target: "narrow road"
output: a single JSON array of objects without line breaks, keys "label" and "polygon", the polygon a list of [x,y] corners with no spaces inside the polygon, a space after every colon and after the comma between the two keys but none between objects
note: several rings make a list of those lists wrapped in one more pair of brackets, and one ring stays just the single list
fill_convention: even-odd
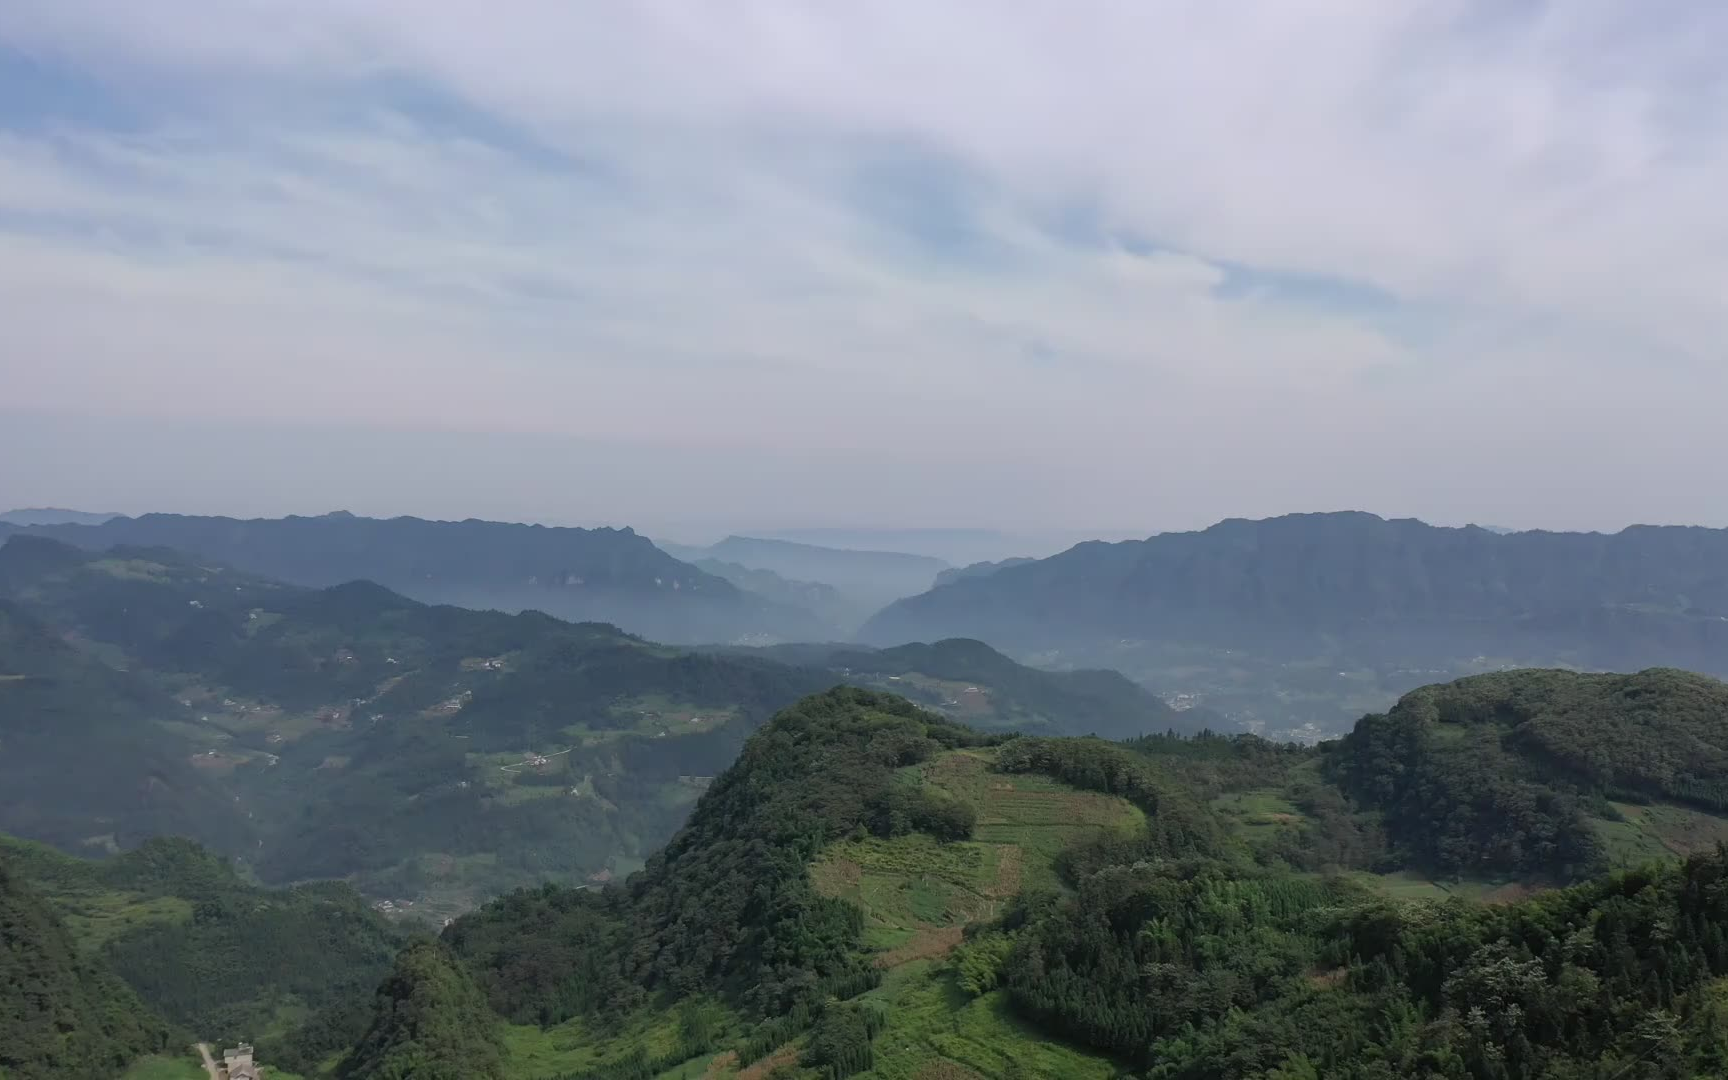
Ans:
[{"label": "narrow road", "polygon": [[198,1043],[197,1048],[203,1059],[203,1066],[207,1072],[210,1080],[222,1080],[219,1067],[212,1057],[209,1045],[205,1043]]}]

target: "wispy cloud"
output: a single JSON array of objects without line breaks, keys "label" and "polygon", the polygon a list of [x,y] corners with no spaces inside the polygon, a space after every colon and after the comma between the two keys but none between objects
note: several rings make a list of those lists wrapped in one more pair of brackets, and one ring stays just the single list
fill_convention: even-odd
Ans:
[{"label": "wispy cloud", "polygon": [[[1728,184],[1728,80],[1709,48],[1728,28],[1716,5],[1500,2],[1267,4],[1226,11],[1211,3],[737,3],[411,3],[406,0],[11,0],[0,19],[0,221],[0,368],[12,406],[81,413],[230,416],[558,433],[682,446],[809,447],[866,455],[887,436],[948,454],[1036,462],[1095,477],[1089,512],[1118,523],[1127,461],[1206,470],[1208,482],[1137,485],[1134,499],[1181,493],[1197,516],[1345,502],[1427,513],[1470,512],[1458,489],[1489,474],[1550,487],[1600,454],[1605,423],[1634,442],[1620,468],[1689,470],[1728,451],[1708,404],[1728,392],[1728,227],[1716,204]],[[1678,489],[1648,512],[1700,517]]]}]

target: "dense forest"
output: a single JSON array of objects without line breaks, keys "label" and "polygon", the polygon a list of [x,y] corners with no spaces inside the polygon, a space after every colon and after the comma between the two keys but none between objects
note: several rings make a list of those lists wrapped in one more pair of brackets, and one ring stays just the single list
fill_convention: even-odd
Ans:
[{"label": "dense forest", "polygon": [[10,1080],[57,1080],[118,1074],[137,1058],[166,1048],[177,1040],[172,1029],[147,1009],[127,986],[100,962],[84,953],[49,903],[16,874],[8,858],[0,854],[0,1076]]},{"label": "dense forest", "polygon": [[502,1080],[502,1049],[494,1020],[467,972],[436,943],[418,942],[401,951],[391,972],[378,989],[369,1026],[339,1068],[339,1076],[356,1080]]},{"label": "dense forest", "polygon": [[[134,850],[104,861],[76,859],[36,844],[0,837],[0,856],[14,880],[27,886],[70,927],[81,952],[136,993],[160,1017],[180,1030],[213,1042],[255,1039],[273,1063],[298,1070],[352,1044],[364,1026],[364,1007],[410,932],[378,915],[348,886],[331,881],[269,891],[240,881],[228,861],[184,839],[153,838]],[[282,1016],[303,1016],[305,1021],[283,1025]]]},{"label": "dense forest", "polygon": [[1205,862],[1113,867],[1081,881],[1077,895],[1038,914],[1017,907],[1000,924],[1013,941],[1000,975],[1018,1009],[1055,1032],[1120,1056],[1157,1078],[1511,1078],[1699,1077],[1723,1075],[1728,1056],[1728,866],[1718,855],[1693,857],[1682,865],[1627,872],[1513,905],[1416,907],[1357,900],[1321,881],[1239,874]]},{"label": "dense forest", "polygon": [[1416,862],[1445,873],[1531,875],[1564,882],[1606,869],[1606,855],[1589,818],[1617,816],[1609,800],[1678,802],[1717,813],[1728,805],[1728,684],[1690,673],[1659,669],[1628,675],[1525,671],[1476,677],[1411,692],[1387,714],[1366,716],[1327,758],[1327,772],[1365,805],[1381,811],[1389,837]]}]

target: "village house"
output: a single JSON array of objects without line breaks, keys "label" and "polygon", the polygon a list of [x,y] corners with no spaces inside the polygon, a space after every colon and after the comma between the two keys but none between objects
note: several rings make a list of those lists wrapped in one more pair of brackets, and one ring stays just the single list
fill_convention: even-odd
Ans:
[{"label": "village house", "polygon": [[253,1060],[253,1048],[251,1044],[240,1043],[237,1047],[223,1050],[223,1080],[259,1080],[260,1074]]}]

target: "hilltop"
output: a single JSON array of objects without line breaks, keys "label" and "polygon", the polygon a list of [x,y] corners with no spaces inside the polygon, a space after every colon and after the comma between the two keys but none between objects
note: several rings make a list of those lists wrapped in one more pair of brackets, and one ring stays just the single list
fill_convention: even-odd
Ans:
[{"label": "hilltop", "polygon": [[[1269,778],[1321,780],[1326,751],[1276,747],[1248,737],[1152,738],[1130,747],[1091,739],[985,736],[878,693],[843,688],[801,701],[764,726],[700,802],[686,827],[625,886],[599,891],[521,890],[455,922],[436,946],[405,954],[345,1075],[364,1077],[380,1057],[449,1048],[438,1076],[615,1078],[660,1076],[1115,1077],[1127,1070],[1188,1080],[1624,1075],[1711,1076],[1728,1058],[1728,865],[1715,853],[1602,877],[1536,898],[1493,905],[1400,902],[1356,875],[1310,872],[1280,859],[1237,812],[1241,796]],[[1543,697],[1541,673],[1511,696]],[[422,1021],[410,1031],[397,1020],[409,1001]],[[1340,829],[1310,821],[1310,838]]]},{"label": "hilltop", "polygon": [[1117,739],[1167,731],[1192,732],[1223,725],[1222,718],[1204,709],[1176,710],[1142,686],[1111,670],[1047,671],[1023,665],[977,640],[951,639],[928,643],[910,643],[885,649],[828,645],[785,645],[750,651],[794,664],[827,669],[839,681],[894,693],[983,730],[1005,730],[1048,735],[1093,735]]},{"label": "hilltop", "polygon": [[860,638],[881,644],[955,636],[974,637],[1039,662],[1108,666],[1173,692],[1195,692],[1220,711],[1279,730],[1312,723],[1335,730],[1362,712],[1386,708],[1399,694],[1436,679],[1508,667],[1547,666],[1618,670],[1670,665],[1728,676],[1728,530],[1637,526],[1612,535],[1527,532],[1500,534],[1476,527],[1444,528],[1356,512],[1224,521],[1205,530],[1119,543],[1088,542],[1048,558],[957,579],[891,605],[869,620]]},{"label": "hilltop", "polygon": [[98,524],[0,525],[0,530],[54,538],[96,551],[119,546],[171,548],[239,570],[302,586],[327,587],[358,579],[372,581],[424,602],[506,611],[539,610],[574,621],[604,621],[659,640],[682,642],[727,641],[759,635],[782,640],[819,636],[820,622],[802,609],[779,606],[671,557],[629,529],[581,529],[470,520],[451,522],[402,517],[382,521],[338,512],[321,516],[247,520],[167,514],[117,517]]},{"label": "hilltop", "polygon": [[1728,684],[1692,673],[1657,669],[1630,675],[1527,671],[1482,676],[1416,690],[1386,714],[1365,717],[1337,746],[1326,767],[1347,792],[1383,814],[1388,834],[1415,864],[1445,875],[1515,875],[1566,881],[1620,862],[1712,849],[1728,835]]}]

